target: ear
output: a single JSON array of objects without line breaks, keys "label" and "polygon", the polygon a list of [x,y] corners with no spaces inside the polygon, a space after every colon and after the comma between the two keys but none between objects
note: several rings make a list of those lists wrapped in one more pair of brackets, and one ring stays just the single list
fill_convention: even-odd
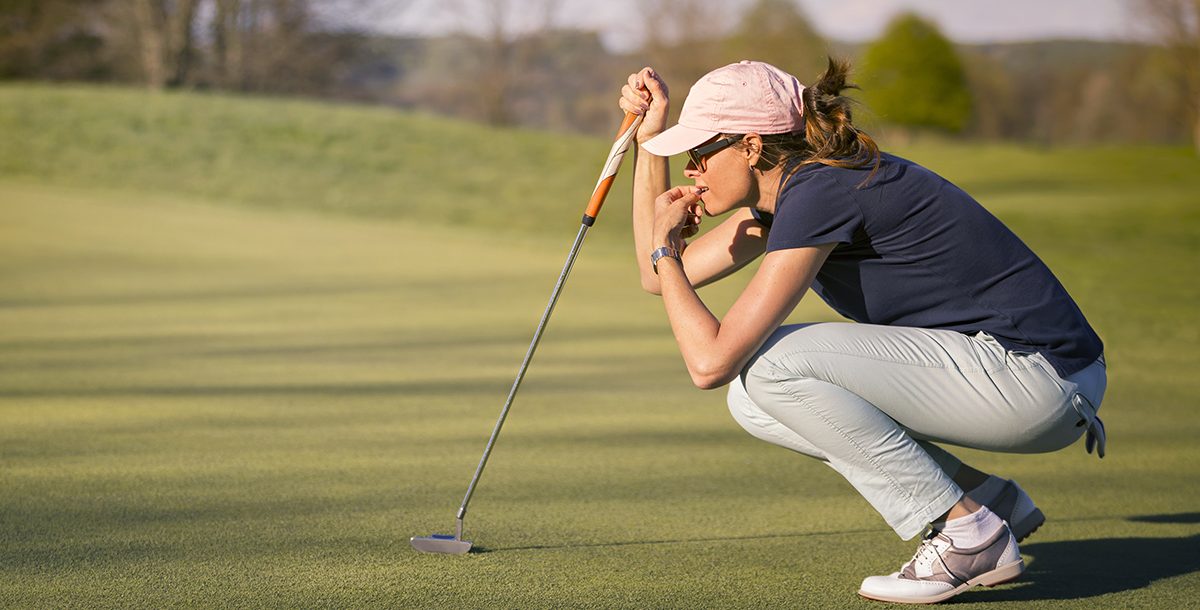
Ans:
[{"label": "ear", "polygon": [[745,155],[750,167],[757,167],[758,163],[762,159],[763,143],[761,136],[756,133],[747,133],[741,141],[741,152]]}]

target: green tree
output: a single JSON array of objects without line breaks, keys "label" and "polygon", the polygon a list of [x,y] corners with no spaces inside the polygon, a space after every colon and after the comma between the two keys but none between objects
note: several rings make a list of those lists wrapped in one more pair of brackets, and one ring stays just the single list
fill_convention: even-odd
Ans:
[{"label": "green tree", "polygon": [[722,44],[722,54],[728,63],[745,59],[763,61],[776,66],[794,75],[805,83],[811,83],[826,66],[827,44],[793,0],[756,0],[741,17],[738,26]]},{"label": "green tree", "polygon": [[967,125],[972,112],[972,97],[963,65],[950,41],[942,35],[935,25],[910,12],[899,16],[890,23],[882,37],[869,47],[864,55],[860,80],[863,88],[863,97],[874,113],[884,122],[908,128],[931,128],[957,133]]}]

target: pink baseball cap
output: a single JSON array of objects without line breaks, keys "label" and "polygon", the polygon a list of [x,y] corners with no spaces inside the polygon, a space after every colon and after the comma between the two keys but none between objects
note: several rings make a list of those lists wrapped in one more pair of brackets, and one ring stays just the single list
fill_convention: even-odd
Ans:
[{"label": "pink baseball cap", "polygon": [[745,60],[711,71],[692,86],[683,106],[678,124],[642,144],[644,150],[658,156],[671,156],[696,147],[722,133],[736,134],[755,133],[762,135],[790,133],[804,129],[802,95],[805,87],[793,76],[767,63]]}]

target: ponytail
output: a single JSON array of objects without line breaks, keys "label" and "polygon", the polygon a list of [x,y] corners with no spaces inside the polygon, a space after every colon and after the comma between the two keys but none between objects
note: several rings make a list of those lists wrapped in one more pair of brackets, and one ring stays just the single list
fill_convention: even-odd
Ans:
[{"label": "ponytail", "polygon": [[846,89],[858,87],[846,82],[851,67],[848,61],[829,58],[827,68],[814,84],[804,89],[801,96],[803,106],[804,126],[803,132],[762,136],[764,161],[768,167],[782,163],[787,165],[784,181],[805,165],[818,164],[843,168],[863,168],[871,166],[873,171],[859,184],[860,188],[868,184],[880,167],[880,152],[877,144],[870,136],[852,125],[851,107],[855,100],[841,94]]},{"label": "ponytail", "polygon": [[800,165],[817,163],[834,167],[861,168],[872,165],[872,172],[863,183],[868,182],[880,166],[880,155],[878,146],[872,138],[852,125],[851,106],[854,100],[842,95],[842,90],[858,87],[846,82],[851,67],[848,61],[829,58],[827,69],[812,86],[805,89],[801,95],[804,106],[805,130],[804,134],[808,151]]}]

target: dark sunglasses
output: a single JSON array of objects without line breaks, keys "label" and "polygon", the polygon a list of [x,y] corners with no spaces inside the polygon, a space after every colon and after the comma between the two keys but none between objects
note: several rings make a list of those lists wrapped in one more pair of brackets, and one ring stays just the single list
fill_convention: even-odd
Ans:
[{"label": "dark sunglasses", "polygon": [[691,163],[701,172],[706,171],[706,157],[726,148],[741,140],[745,135],[736,135],[704,145],[686,151]]}]

